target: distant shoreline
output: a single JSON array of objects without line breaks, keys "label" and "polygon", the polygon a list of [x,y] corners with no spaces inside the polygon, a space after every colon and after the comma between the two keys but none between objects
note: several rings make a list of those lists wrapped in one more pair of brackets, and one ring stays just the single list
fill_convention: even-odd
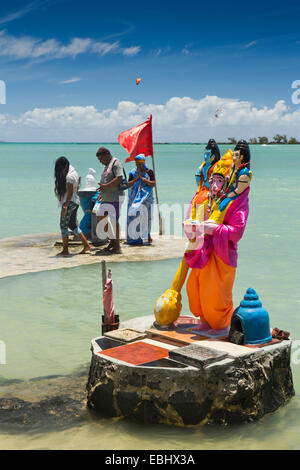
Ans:
[{"label": "distant shoreline", "polygon": [[[99,141],[97,142],[24,142],[4,141],[0,141],[0,145],[3,144],[26,145],[97,145],[101,144],[106,145],[119,145],[119,142],[103,142]],[[154,145],[206,145],[208,142],[153,142]],[[288,143],[268,142],[267,144],[257,143],[249,143],[250,146],[255,145],[261,146],[278,145],[280,146],[285,145],[299,145],[300,142],[294,143]],[[232,146],[237,144],[230,142],[217,142],[218,145],[230,145]]]}]

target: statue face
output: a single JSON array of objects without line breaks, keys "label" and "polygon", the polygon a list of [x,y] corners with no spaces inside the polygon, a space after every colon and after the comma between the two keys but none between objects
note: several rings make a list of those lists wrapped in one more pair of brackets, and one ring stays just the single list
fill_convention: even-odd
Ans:
[{"label": "statue face", "polygon": [[236,169],[240,164],[241,166],[243,159],[243,155],[241,155],[240,150],[237,150],[233,152],[233,161],[235,165]]},{"label": "statue face", "polygon": [[217,195],[223,188],[225,181],[224,176],[217,174],[212,175],[212,176],[210,180],[210,185],[213,195]]}]

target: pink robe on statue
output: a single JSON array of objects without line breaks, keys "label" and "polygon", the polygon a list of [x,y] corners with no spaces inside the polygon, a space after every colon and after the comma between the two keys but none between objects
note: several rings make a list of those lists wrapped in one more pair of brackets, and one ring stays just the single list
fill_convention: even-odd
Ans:
[{"label": "pink robe on statue", "polygon": [[185,259],[189,267],[193,268],[187,282],[187,291],[189,302],[190,310],[195,316],[200,317],[201,321],[206,322],[214,329],[220,330],[229,326],[233,311],[232,290],[234,282],[237,263],[237,244],[243,234],[247,220],[249,210],[248,205],[248,196],[250,188],[247,188],[244,192],[227,207],[223,222],[215,228],[213,235],[205,235],[203,245],[200,249],[191,251],[185,253]]},{"label": "pink robe on statue", "polygon": [[185,253],[185,259],[190,268],[203,268],[208,261],[212,251],[226,264],[235,267],[237,266],[237,256],[238,258],[237,245],[238,241],[242,238],[245,228],[248,216],[249,210],[248,195],[250,190],[249,186],[238,198],[234,200],[228,208],[222,224],[219,225],[214,231],[213,235],[205,235],[204,243],[201,249]]}]

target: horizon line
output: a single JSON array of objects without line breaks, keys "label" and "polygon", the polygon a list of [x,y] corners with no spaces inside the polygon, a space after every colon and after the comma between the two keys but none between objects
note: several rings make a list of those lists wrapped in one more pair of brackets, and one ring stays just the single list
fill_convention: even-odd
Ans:
[{"label": "horizon line", "polygon": [[[62,144],[85,145],[87,144],[92,145],[118,145],[122,148],[118,142],[104,142],[100,141],[96,142],[86,141],[88,142],[84,142],[68,141],[70,142],[62,141],[0,141],[0,144]],[[182,145],[186,144],[193,145],[206,145],[208,141],[202,142],[195,142],[188,141],[184,142],[153,142],[153,145]],[[252,143],[248,142],[249,145],[268,145],[272,144],[279,145],[296,145],[300,144],[300,141],[292,144],[286,143],[279,143],[274,141],[270,141],[267,143],[258,143],[260,142]],[[216,141],[217,145],[236,145],[237,142]]]}]

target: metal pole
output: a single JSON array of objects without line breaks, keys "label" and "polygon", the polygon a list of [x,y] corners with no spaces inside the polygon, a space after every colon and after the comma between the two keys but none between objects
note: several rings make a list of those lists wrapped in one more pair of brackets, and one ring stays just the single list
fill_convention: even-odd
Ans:
[{"label": "metal pole", "polygon": [[152,162],[153,170],[155,178],[155,195],[157,207],[159,220],[159,235],[161,236],[163,233],[162,220],[159,208],[158,193],[157,189],[156,176],[155,170],[154,155],[152,155]]}]

